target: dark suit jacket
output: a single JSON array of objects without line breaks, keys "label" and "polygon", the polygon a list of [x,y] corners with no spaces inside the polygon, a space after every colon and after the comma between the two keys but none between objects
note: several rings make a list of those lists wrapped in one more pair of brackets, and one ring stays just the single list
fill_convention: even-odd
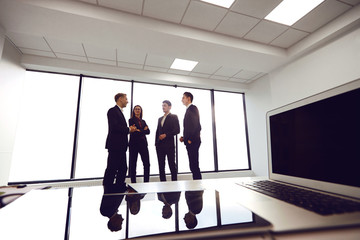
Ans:
[{"label": "dark suit jacket", "polygon": [[177,203],[178,203],[180,198],[181,192],[164,192],[162,193],[158,193],[158,200],[159,200],[165,204],[168,203],[170,205]]},{"label": "dark suit jacket", "polygon": [[114,107],[109,109],[107,114],[108,122],[108,135],[106,141],[106,149],[111,150],[124,150],[126,151],[128,144],[128,137],[129,129],[123,114],[120,109],[116,104]]},{"label": "dark suit jacket", "polygon": [[186,191],[185,193],[185,197],[188,207],[191,212],[195,214],[199,214],[202,211],[203,207],[203,190],[199,190],[201,191]]},{"label": "dark suit jacket", "polygon": [[[158,146],[165,147],[174,147],[175,145],[174,140],[174,136],[180,132],[179,120],[178,119],[177,115],[169,113],[166,118],[164,123],[162,127],[161,125],[161,121],[163,117],[158,118],[158,124],[156,132],[155,140],[155,144],[158,148]],[[166,134],[166,138],[162,140],[159,140],[159,136],[162,134]]]},{"label": "dark suit jacket", "polygon": [[183,135],[185,146],[187,143],[189,139],[192,142],[201,142],[200,133],[201,130],[200,119],[198,108],[194,105],[190,105],[188,109],[187,108],[184,118],[183,126],[184,128]]},{"label": "dark suit jacket", "polygon": [[145,135],[151,134],[150,133],[150,129],[144,130],[145,126],[147,126],[146,122],[145,121],[141,119],[141,128],[139,122],[135,117],[130,119],[129,120],[129,126],[135,125],[140,131],[141,132],[136,131],[132,133],[130,133],[130,137],[129,144],[130,146],[140,144],[145,144],[146,146],[148,145],[147,140]]},{"label": "dark suit jacket", "polygon": [[124,195],[123,194],[117,195],[106,195],[104,194],[102,198],[101,204],[100,207],[100,212],[102,215],[107,217],[110,218],[116,213],[117,213],[118,209],[119,208],[124,197]]}]

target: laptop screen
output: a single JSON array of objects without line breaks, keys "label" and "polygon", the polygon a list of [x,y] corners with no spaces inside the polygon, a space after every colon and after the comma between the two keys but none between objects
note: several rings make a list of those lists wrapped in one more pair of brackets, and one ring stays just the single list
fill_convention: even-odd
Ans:
[{"label": "laptop screen", "polygon": [[351,186],[356,187],[360,187],[360,87],[360,81],[356,81],[348,86],[344,86],[300,101],[275,110],[268,113],[268,127],[269,153],[271,161],[270,168],[271,174],[319,181]]}]

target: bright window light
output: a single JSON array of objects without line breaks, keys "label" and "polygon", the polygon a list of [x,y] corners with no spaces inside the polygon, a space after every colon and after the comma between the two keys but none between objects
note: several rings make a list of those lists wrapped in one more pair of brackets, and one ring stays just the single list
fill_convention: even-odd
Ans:
[{"label": "bright window light", "polygon": [[265,18],[265,19],[283,24],[291,26],[292,25],[325,0],[284,0],[271,12]]},{"label": "bright window light", "polygon": [[230,7],[233,3],[236,0],[200,0],[202,1],[210,3],[216,5],[226,8],[230,8]]},{"label": "bright window light", "polygon": [[176,58],[172,64],[170,68],[173,69],[188,71],[192,71],[194,68],[198,63],[199,62],[187,60],[181,59]]}]

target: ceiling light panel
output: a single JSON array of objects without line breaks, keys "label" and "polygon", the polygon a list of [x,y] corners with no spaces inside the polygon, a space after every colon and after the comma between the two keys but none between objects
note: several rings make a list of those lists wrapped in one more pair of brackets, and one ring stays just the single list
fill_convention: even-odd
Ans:
[{"label": "ceiling light panel", "polygon": [[230,8],[233,3],[236,0],[200,0],[204,2],[205,2],[219,6],[226,8]]},{"label": "ceiling light panel", "polygon": [[199,62],[187,60],[181,59],[176,58],[172,64],[170,68],[173,69],[181,70],[186,71],[192,71],[194,68],[198,63]]},{"label": "ceiling light panel", "polygon": [[325,0],[284,0],[271,12],[265,18],[265,19],[283,24],[291,26],[308,13],[313,9],[323,2]]}]

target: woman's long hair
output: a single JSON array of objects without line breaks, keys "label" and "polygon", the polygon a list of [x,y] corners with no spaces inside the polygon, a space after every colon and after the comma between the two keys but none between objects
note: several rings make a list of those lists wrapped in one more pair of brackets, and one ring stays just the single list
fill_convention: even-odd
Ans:
[{"label": "woman's long hair", "polygon": [[141,110],[140,115],[140,119],[142,119],[143,113],[142,107],[139,105],[135,105],[137,106],[133,106],[135,107],[133,108],[131,117],[134,118],[135,118],[135,114],[134,111],[136,107],[140,107]]}]

